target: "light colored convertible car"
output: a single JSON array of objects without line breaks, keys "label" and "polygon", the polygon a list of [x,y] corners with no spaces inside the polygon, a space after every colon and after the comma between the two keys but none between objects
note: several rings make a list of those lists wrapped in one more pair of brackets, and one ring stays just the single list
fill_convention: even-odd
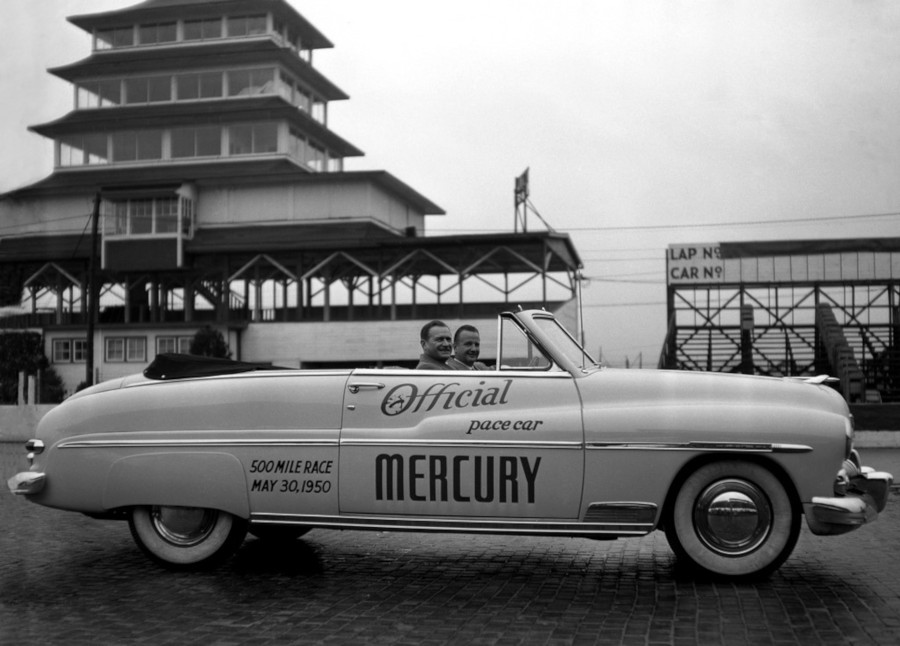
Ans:
[{"label": "light colored convertible car", "polygon": [[874,520],[885,505],[893,476],[862,466],[853,445],[853,422],[844,399],[827,385],[796,380],[691,372],[607,369],[599,366],[549,313],[524,310],[499,316],[497,369],[485,371],[415,371],[402,369],[292,370],[163,354],[141,375],[105,382],[76,394],[45,416],[28,448],[31,468],[10,478],[9,489],[37,503],[101,518],[127,519],[136,543],[151,557],[172,568],[208,566],[222,561],[237,549],[248,531],[262,539],[294,538],[312,528],[521,534],[612,539],[663,530],[675,554],[701,571],[732,577],[759,576],[773,571],[789,556],[799,536],[802,515],[814,534],[842,534]]}]

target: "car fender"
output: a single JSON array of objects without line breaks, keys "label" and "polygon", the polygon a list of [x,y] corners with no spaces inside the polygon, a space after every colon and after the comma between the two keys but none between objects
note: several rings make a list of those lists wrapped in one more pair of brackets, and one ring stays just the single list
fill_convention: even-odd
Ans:
[{"label": "car fender", "polygon": [[220,452],[156,452],[125,457],[114,462],[108,471],[103,497],[103,506],[108,509],[114,509],[139,505],[161,505],[199,507],[222,510],[242,518],[249,518],[249,503],[246,480],[241,462],[232,454]]}]

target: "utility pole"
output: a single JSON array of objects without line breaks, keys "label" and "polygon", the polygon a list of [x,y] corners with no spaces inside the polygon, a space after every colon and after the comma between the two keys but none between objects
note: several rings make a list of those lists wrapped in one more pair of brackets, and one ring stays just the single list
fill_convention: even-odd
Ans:
[{"label": "utility pole", "polygon": [[99,215],[101,195],[98,190],[93,201],[91,237],[91,248],[89,261],[87,293],[88,299],[87,324],[87,339],[86,374],[85,382],[87,386],[93,385],[94,369],[94,343],[95,325],[97,318],[98,306],[97,271],[97,258]]}]

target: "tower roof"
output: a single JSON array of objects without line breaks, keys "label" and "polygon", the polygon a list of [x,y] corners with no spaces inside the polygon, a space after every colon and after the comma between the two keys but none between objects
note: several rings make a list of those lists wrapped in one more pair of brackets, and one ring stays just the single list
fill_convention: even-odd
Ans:
[{"label": "tower roof", "polygon": [[269,11],[297,30],[306,49],[330,48],[334,46],[321,32],[284,0],[147,0],[131,7],[103,12],[70,16],[69,22],[90,33],[94,28],[115,27],[121,26],[123,22],[137,22],[163,19],[170,20],[175,16],[188,19],[220,16],[224,14],[256,14]]}]

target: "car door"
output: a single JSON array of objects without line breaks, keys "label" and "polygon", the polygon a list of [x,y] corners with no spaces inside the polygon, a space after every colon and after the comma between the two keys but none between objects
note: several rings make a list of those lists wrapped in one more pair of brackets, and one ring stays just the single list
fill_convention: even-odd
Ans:
[{"label": "car door", "polygon": [[466,371],[358,370],[348,380],[340,442],[340,514],[404,515],[446,517],[575,519],[579,516],[584,467],[583,432],[580,399],[571,375],[563,371],[514,369],[510,370]]}]

